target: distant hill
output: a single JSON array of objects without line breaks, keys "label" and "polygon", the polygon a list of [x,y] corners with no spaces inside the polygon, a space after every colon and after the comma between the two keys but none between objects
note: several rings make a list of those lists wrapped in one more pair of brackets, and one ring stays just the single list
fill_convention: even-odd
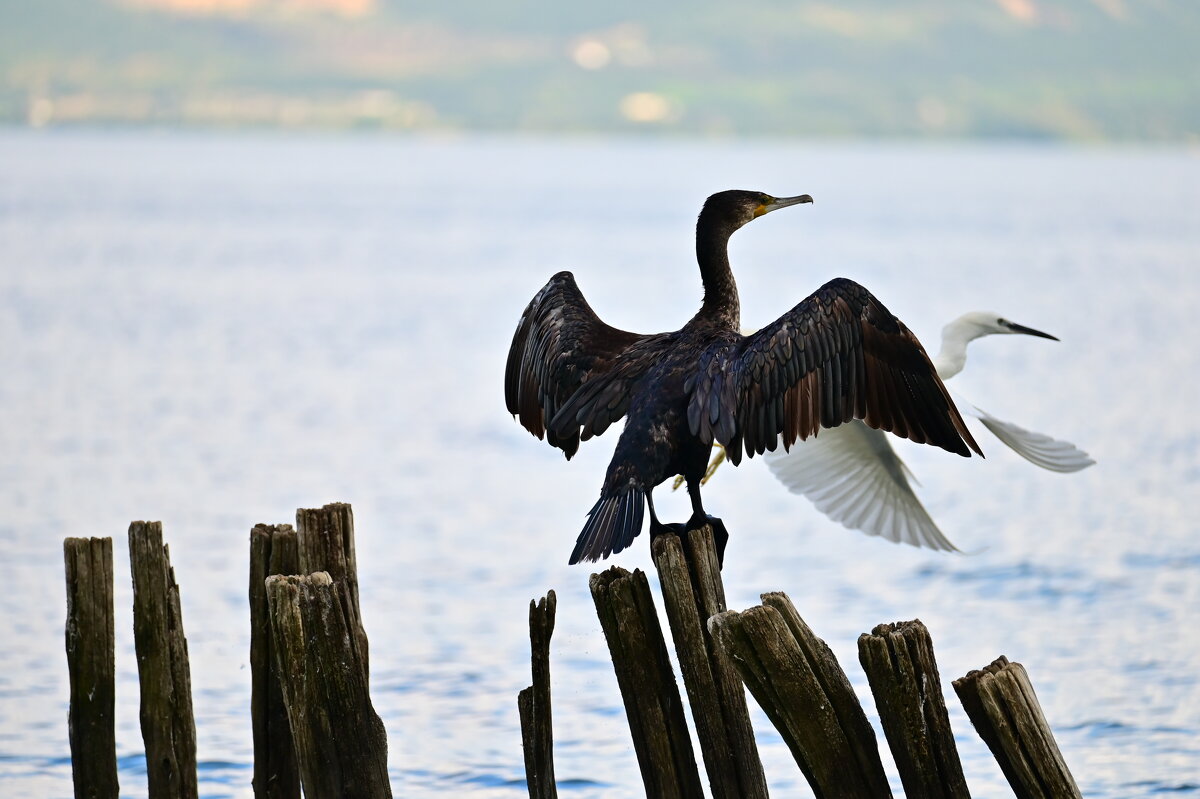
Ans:
[{"label": "distant hill", "polygon": [[1200,2],[1185,0],[878,0],[651,3],[624,0],[581,4],[504,0],[416,3],[381,0],[0,0],[0,122],[19,125],[124,124],[566,132],[656,131],[702,135],[952,137],[1028,137],[1077,140],[1200,141]]}]

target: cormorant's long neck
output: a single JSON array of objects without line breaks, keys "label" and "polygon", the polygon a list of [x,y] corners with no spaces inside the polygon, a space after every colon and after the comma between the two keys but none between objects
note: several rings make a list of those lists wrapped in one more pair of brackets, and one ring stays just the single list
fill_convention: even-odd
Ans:
[{"label": "cormorant's long neck", "polygon": [[728,224],[713,220],[702,214],[697,222],[696,241],[696,252],[704,289],[703,304],[698,315],[721,322],[736,331],[740,329],[740,304],[737,289],[728,258],[728,239],[736,228]]}]

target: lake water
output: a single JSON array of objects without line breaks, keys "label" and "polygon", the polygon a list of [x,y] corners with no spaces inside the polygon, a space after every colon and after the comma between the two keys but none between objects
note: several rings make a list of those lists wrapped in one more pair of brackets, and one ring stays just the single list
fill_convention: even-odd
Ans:
[{"label": "lake water", "polygon": [[[70,796],[62,538],[87,535],[115,537],[118,738],[123,796],[145,796],[125,530],[132,519],[162,519],[176,569],[190,649],[203,796],[251,796],[246,552],[253,523],[293,521],[295,508],[353,502],[375,705],[387,728],[396,796],[525,796],[515,694],[529,682],[526,603],[554,587],[560,603],[552,654],[557,773],[567,797],[629,797],[642,791],[618,691],[586,585],[590,569],[565,563],[599,487],[616,435],[588,443],[570,464],[505,413],[501,377],[510,336],[524,304],[555,270],[572,269],[595,310],[611,324],[643,332],[677,328],[696,310],[701,292],[692,254],[694,218],[705,195],[731,186],[814,196],[817,202],[757,221],[734,237],[731,250],[748,327],[766,324],[834,275],[862,281],[935,350],[941,325],[966,310],[987,309],[1062,338],[996,337],[977,342],[954,389],[994,415],[1078,444],[1099,464],[1064,476],[1035,469],[977,428],[986,461],[900,444],[933,517],[968,556],[914,550],[846,531],[784,491],[759,460],[722,470],[705,491],[706,504],[732,531],[724,575],[731,608],[751,606],[761,591],[785,590],[867,697],[854,641],[877,623],[919,617],[931,628],[968,781],[977,797],[1010,795],[997,766],[966,720],[947,682],[1004,654],[1025,664],[1066,758],[1088,798],[1200,794],[1200,415],[1200,159],[1195,151],[1019,146],[237,136],[136,133],[0,134],[0,546],[7,586],[0,594],[0,795],[12,798]],[[801,774],[767,720],[754,717],[774,795],[809,795]],[[645,536],[614,562],[653,571]],[[686,518],[686,497],[657,494],[663,518]]]}]

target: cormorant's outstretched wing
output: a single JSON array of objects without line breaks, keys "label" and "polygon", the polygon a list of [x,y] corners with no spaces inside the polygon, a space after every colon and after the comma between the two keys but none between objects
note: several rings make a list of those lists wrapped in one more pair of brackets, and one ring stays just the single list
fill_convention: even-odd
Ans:
[{"label": "cormorant's outstretched wing", "polygon": [[505,378],[506,406],[532,434],[563,450],[568,460],[577,450],[580,441],[601,433],[626,413],[629,386],[644,369],[641,357],[620,357],[632,349],[631,356],[641,353],[663,336],[643,336],[614,328],[601,321],[586,302],[570,271],[555,274],[527,306],[516,329],[508,356]]},{"label": "cormorant's outstretched wing", "polygon": [[920,443],[930,443],[964,456],[970,455],[969,448],[981,453],[917,338],[862,286],[841,277],[826,284],[778,320],[732,347],[711,349],[701,361],[695,378],[689,382],[689,420],[692,431],[706,441],[720,441],[734,464],[740,462],[743,446],[750,456],[774,449],[781,433],[785,449],[825,427],[833,427],[859,417],[871,426]]},{"label": "cormorant's outstretched wing", "polygon": [[892,447],[885,433],[868,427],[857,420],[822,433],[792,447],[789,453],[768,453],[765,458],[772,472],[790,491],[804,495],[825,515],[847,527],[892,541],[938,550],[958,551],[956,547],[943,535],[914,492],[909,481],[911,473]]}]

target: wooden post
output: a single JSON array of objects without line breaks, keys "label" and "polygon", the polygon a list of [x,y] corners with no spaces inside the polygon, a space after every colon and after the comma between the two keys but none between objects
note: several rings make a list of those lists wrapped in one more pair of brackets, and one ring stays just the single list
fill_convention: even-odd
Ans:
[{"label": "wooden post", "polygon": [[919,620],[879,625],[858,639],[859,658],[869,681],[884,730],[893,754],[907,796],[934,799],[969,799],[969,793],[950,726],[929,632]]},{"label": "wooden post", "polygon": [[254,770],[252,783],[256,799],[300,799],[300,780],[291,731],[279,681],[275,673],[269,610],[265,581],[269,575],[299,573],[299,554],[297,536],[291,525],[258,525],[252,529],[250,537],[250,561],[249,596],[251,627],[250,659],[252,683],[251,709],[254,745]]},{"label": "wooden post", "polygon": [[387,768],[386,732],[370,700],[364,656],[352,631],[352,602],[347,584],[333,581],[326,572],[307,575],[270,576],[266,582],[277,671],[280,679],[296,748],[305,799],[391,799]]},{"label": "wooden post", "polygon": [[128,529],[134,599],[134,633],[141,691],[140,720],[145,747],[150,799],[193,799],[197,798],[196,747],[187,645],[182,624],[179,591],[170,563],[168,548],[162,543],[162,523],[134,521]]},{"label": "wooden post", "polygon": [[348,600],[350,628],[357,641],[363,667],[369,674],[368,642],[361,616],[355,548],[353,514],[351,506],[345,503],[330,503],[319,509],[298,509],[296,513],[299,551],[299,574],[310,574],[320,571],[326,572],[333,580],[345,584]]},{"label": "wooden post", "polygon": [[763,604],[740,613],[727,611],[710,618],[709,628],[718,643],[732,659],[744,681],[787,743],[818,799],[837,797],[873,799],[892,795],[879,757],[874,733],[832,651],[804,624],[785,594],[762,594]]},{"label": "wooden post", "polygon": [[[346,503],[330,503],[319,509],[296,509],[298,538],[301,573],[308,574],[325,570],[334,581],[357,580],[357,571],[354,538],[353,514],[351,506]],[[357,601],[357,589],[354,595]]]},{"label": "wooden post", "polygon": [[668,618],[704,761],[713,799],[749,799],[768,796],[766,781],[749,718],[742,681],[723,650],[713,644],[706,625],[710,617],[726,610],[723,586],[711,529],[706,527],[688,534],[686,553],[680,538],[673,534],[658,535],[652,541],[652,552],[658,571]]},{"label": "wooden post", "polygon": [[518,700],[527,783],[530,799],[556,799],[557,791],[554,773],[552,722],[549,665],[549,646],[554,627],[556,610],[556,593],[552,590],[536,604],[531,600],[529,608],[529,621],[531,644],[532,685],[519,693]]},{"label": "wooden post", "polygon": [[65,538],[64,543],[67,607],[65,634],[70,686],[69,731],[75,799],[117,799],[119,792],[115,738],[115,652],[112,538]]},{"label": "wooden post", "polygon": [[1018,799],[1069,799],[1081,795],[1051,732],[1024,667],[1002,656],[991,664],[954,681],[953,685],[972,723],[995,757]]},{"label": "wooden post", "polygon": [[647,795],[653,799],[702,799],[703,792],[677,686],[645,574],[638,569],[632,574],[617,566],[591,576],[589,583],[598,614],[608,645],[623,699]]}]

